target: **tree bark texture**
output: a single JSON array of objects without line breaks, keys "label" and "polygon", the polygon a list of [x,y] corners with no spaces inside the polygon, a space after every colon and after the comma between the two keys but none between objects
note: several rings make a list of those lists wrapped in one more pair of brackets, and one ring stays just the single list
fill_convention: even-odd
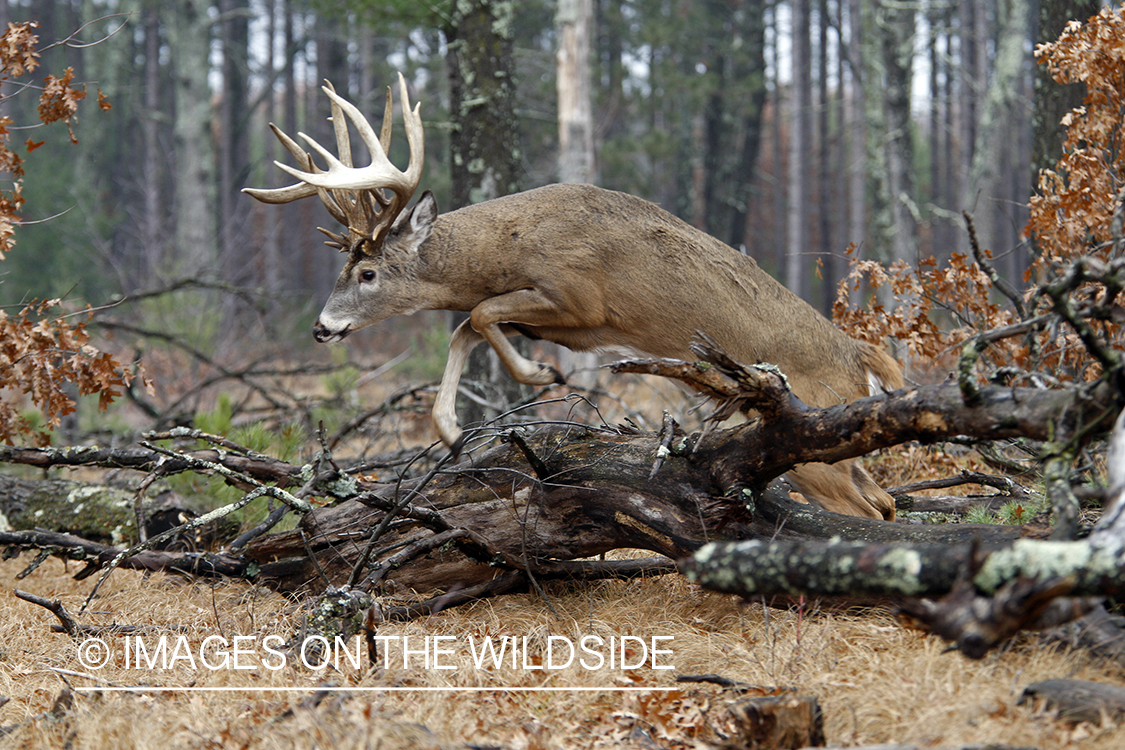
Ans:
[{"label": "tree bark texture", "polygon": [[[452,188],[452,210],[520,191],[521,157],[518,121],[515,111],[516,91],[512,24],[515,7],[507,0],[466,0],[453,4],[449,22],[442,28],[448,43],[447,67],[450,82],[452,127],[450,141]],[[518,403],[523,392],[518,384],[510,377],[489,347],[480,345],[471,355],[467,367],[468,379],[486,385],[485,401],[502,406]],[[474,401],[465,403],[458,411],[466,425],[478,424],[497,414]],[[468,316],[454,313],[451,317],[451,331]],[[526,345],[520,344],[520,351],[526,355]]]},{"label": "tree bark texture", "polygon": [[[1082,105],[1086,86],[1082,83],[1062,85],[1054,81],[1046,65],[1036,65],[1034,85],[1032,172],[1031,179],[1035,183],[1039,170],[1052,167],[1062,155],[1062,146],[1065,136],[1065,129],[1061,124],[1063,117],[1073,109]],[[1035,41],[1036,45],[1054,42],[1061,34],[1067,23],[1072,20],[1084,21],[1097,13],[1102,5],[1094,0],[1044,0],[1038,4],[1039,16]]]},{"label": "tree bark texture", "polygon": [[178,0],[175,12],[169,14],[168,39],[175,61],[175,117],[173,132],[176,177],[174,181],[175,233],[173,269],[180,276],[204,275],[215,266],[217,258],[216,236],[211,208],[214,204],[211,134],[211,99],[208,81],[208,56],[211,24],[206,4],[200,0]]},{"label": "tree bark texture", "polygon": [[[1002,242],[1001,219],[1007,212],[1010,197],[1007,189],[1010,184],[1003,168],[1004,156],[1019,146],[1013,142],[1016,122],[1023,114],[1017,107],[1022,88],[1020,82],[1027,68],[1026,48],[1028,15],[1029,10],[1026,2],[1012,0],[999,5],[1007,11],[999,21],[1000,29],[994,70],[981,111],[969,180],[970,189],[964,198],[971,204],[963,208],[973,214],[975,227],[983,247],[1001,251],[1008,249],[1008,244]],[[1016,225],[1021,223],[1013,217],[1005,224]],[[1027,185],[1021,196],[1029,192],[1031,185]]]},{"label": "tree bark texture", "polygon": [[[523,448],[517,443],[501,445],[421,487],[414,483],[385,487],[308,515],[295,530],[267,536],[248,545],[244,555],[261,567],[261,575],[288,588],[307,585],[322,587],[318,566],[333,583],[348,577],[370,532],[403,494],[417,494],[419,500],[403,512],[404,525],[379,540],[375,560],[430,535],[458,528],[474,532],[404,564],[385,576],[395,589],[433,590],[476,585],[496,577],[498,570],[527,569],[546,575],[561,561],[590,557],[618,548],[647,549],[673,559],[684,558],[712,539],[829,539],[835,537],[855,541],[965,543],[976,534],[997,545],[1014,540],[1020,532],[1013,527],[958,525],[908,526],[829,514],[791,500],[783,487],[775,486],[759,497],[737,485],[754,481],[750,473],[734,478],[711,471],[712,456],[673,452],[652,479],[648,477],[662,442],[654,435],[617,435],[574,429],[552,429],[528,438]],[[306,549],[312,549],[320,563],[309,560]],[[734,485],[716,484],[734,479]]]},{"label": "tree bark texture", "polygon": [[[789,500],[782,489],[759,494],[767,481],[802,461],[855,457],[883,446],[914,440],[930,442],[961,434],[993,439],[1022,435],[1045,439],[1059,429],[1058,414],[1076,413],[1074,391],[986,388],[974,406],[963,407],[957,386],[947,384],[868,399],[834,409],[779,413],[705,436],[674,435],[669,441],[650,435],[585,432],[577,428],[543,431],[494,449],[423,487],[406,484],[365,493],[353,501],[308,515],[298,530],[260,540],[246,550],[269,576],[283,575],[298,583],[312,582],[316,572],[303,553],[306,540],[318,554],[329,580],[338,580],[355,562],[365,534],[404,494],[416,493],[420,501],[406,515],[433,534],[459,527],[477,532],[480,537],[456,542],[476,562],[467,566],[434,556],[414,573],[405,567],[395,572],[416,589],[449,585],[451,572],[466,586],[490,575],[486,564],[502,560],[506,567],[551,567],[547,561],[592,556],[618,547],[637,547],[679,559],[711,539],[826,540],[834,536],[853,543],[966,543],[977,535],[989,548],[1012,542],[1020,532],[1014,527],[953,525],[918,527],[878,523],[825,513]],[[1112,396],[1108,387],[1082,396],[1091,414]],[[684,376],[715,377],[717,387],[722,376],[685,364]],[[946,586],[960,569],[955,560],[944,559]],[[388,550],[418,538],[404,535],[379,543]],[[663,449],[664,461],[650,480],[651,467]]]},{"label": "tree bark texture", "polygon": [[807,254],[811,251],[809,225],[809,215],[811,199],[812,125],[814,114],[812,107],[812,81],[809,0],[798,0],[793,4],[794,20],[794,35],[792,53],[793,78],[789,135],[787,259],[784,279],[786,287],[799,296],[805,298]]},{"label": "tree bark texture", "polygon": [[[597,184],[597,175],[591,89],[590,52],[593,20],[593,0],[561,0],[555,20],[558,39],[557,64],[558,133],[559,141],[558,178],[560,183],[582,183]],[[560,369],[572,383],[586,387],[596,386],[599,358],[596,352],[578,352],[559,346],[557,352]]]},{"label": "tree bark texture", "polygon": [[886,153],[886,169],[885,182],[890,222],[888,244],[891,260],[915,263],[917,247],[915,221],[914,151],[910,99],[911,95],[916,11],[911,5],[897,2],[879,2],[878,6],[881,23],[879,23],[884,86],[880,93],[884,100],[886,132],[878,135],[883,139]]},{"label": "tree bark texture", "polygon": [[467,0],[453,4],[453,14],[444,29],[449,49],[447,60],[450,82],[453,125],[451,139],[453,202],[450,210],[519,191],[520,157],[518,124],[515,113],[515,94],[512,25],[514,7],[504,0]]}]

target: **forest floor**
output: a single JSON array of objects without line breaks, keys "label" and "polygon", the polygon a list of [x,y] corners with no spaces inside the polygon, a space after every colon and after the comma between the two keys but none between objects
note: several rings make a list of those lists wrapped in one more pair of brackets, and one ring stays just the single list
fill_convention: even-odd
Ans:
[{"label": "forest floor", "polygon": [[[304,606],[283,596],[242,582],[201,582],[163,574],[115,571],[80,622],[136,627],[130,634],[99,634],[100,644],[52,631],[53,615],[14,596],[15,587],[60,600],[73,613],[78,613],[94,581],[73,581],[74,568],[52,558],[24,580],[15,580],[27,560],[0,562],[0,694],[9,700],[0,710],[0,724],[10,730],[0,746],[32,748],[450,748],[467,746],[513,748],[706,747],[738,694],[711,684],[676,684],[676,675],[713,674],[770,689],[790,688],[820,700],[829,745],[849,746],[899,742],[930,748],[997,743],[1012,747],[1118,749],[1125,746],[1125,726],[1063,723],[1032,706],[1017,704],[1024,686],[1038,680],[1065,677],[1125,685],[1122,668],[1027,637],[976,662],[948,650],[940,639],[903,627],[883,608],[847,611],[812,605],[770,608],[703,591],[678,576],[576,585],[548,584],[541,593],[500,597],[412,622],[382,624],[381,663],[312,668],[281,646],[300,632]],[[513,665],[509,652],[502,666],[474,664],[483,641],[512,638],[521,651]],[[569,644],[580,647],[583,637],[588,650],[563,669]],[[51,710],[66,687],[73,688],[73,704]],[[618,664],[623,636],[627,667]]]},{"label": "forest floor", "polygon": [[[1027,635],[975,662],[948,650],[943,640],[902,626],[886,607],[841,609],[831,604],[806,603],[775,608],[705,591],[679,576],[576,584],[547,583],[531,594],[501,596],[411,622],[379,624],[380,662],[354,664],[345,653],[327,667],[299,647],[310,603],[243,582],[198,580],[162,573],[115,570],[85,613],[78,615],[97,577],[74,581],[79,565],[50,558],[25,578],[16,579],[32,558],[0,560],[0,747],[49,748],[459,748],[713,747],[728,720],[727,707],[749,695],[797,693],[818,698],[830,746],[908,743],[932,749],[998,743],[1009,747],[1119,749],[1125,746],[1125,726],[1066,723],[1018,700],[1027,684],[1050,678],[1088,679],[1125,686],[1124,668]],[[604,393],[589,418],[656,428],[667,409],[684,425],[703,416],[675,385],[641,379],[608,398]],[[957,473],[965,461],[938,448],[904,447],[868,463],[884,486]],[[390,412],[371,440],[391,441],[382,450],[431,441],[427,407]],[[52,629],[57,620],[49,611],[16,598],[15,588],[60,601],[82,624],[104,630],[74,638]],[[365,378],[363,392],[350,383],[355,404],[380,404],[391,386]],[[676,683],[681,675],[714,675],[761,688],[743,693],[703,682]],[[575,400],[552,404],[555,419],[579,418]],[[294,391],[328,390],[329,376],[319,376]],[[499,664],[484,656],[484,644],[507,648]],[[372,450],[356,436],[340,453]],[[444,341],[433,358],[444,361]]]}]

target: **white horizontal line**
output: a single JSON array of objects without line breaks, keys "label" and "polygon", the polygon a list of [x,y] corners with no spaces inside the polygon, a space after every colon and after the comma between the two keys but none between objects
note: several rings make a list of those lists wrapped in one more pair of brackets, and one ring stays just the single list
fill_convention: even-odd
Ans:
[{"label": "white horizontal line", "polygon": [[259,686],[237,687],[213,687],[173,686],[169,687],[153,686],[108,686],[104,687],[76,687],[75,690],[81,692],[300,692],[304,693],[313,692],[663,692],[681,690],[680,686],[654,687],[554,687],[542,686],[512,687],[462,686],[440,687],[381,686],[367,687],[323,687],[319,686],[305,687],[263,687]]}]

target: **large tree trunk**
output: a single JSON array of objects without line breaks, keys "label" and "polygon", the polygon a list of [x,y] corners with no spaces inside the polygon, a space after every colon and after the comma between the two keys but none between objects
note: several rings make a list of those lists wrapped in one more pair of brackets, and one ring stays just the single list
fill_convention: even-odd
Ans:
[{"label": "large tree trunk", "polygon": [[491,0],[473,0],[454,4],[453,14],[444,30],[448,44],[447,64],[450,80],[453,127],[451,136],[453,209],[516,192],[520,189],[520,157],[518,124],[515,112],[515,91],[511,5]]},{"label": "large tree trunk", "polygon": [[175,238],[173,259],[169,269],[184,277],[204,275],[215,270],[216,252],[212,171],[211,100],[208,78],[210,67],[208,59],[211,24],[206,4],[200,0],[178,0],[167,16],[168,40],[174,60],[175,119],[173,125],[173,147],[175,156],[174,205]]},{"label": "large tree trunk", "polygon": [[565,183],[596,183],[595,159],[589,58],[592,21],[592,0],[562,0],[559,4],[557,19],[557,30],[559,41],[557,56],[557,79],[559,134],[559,181]]},{"label": "large tree trunk", "polygon": [[[443,30],[448,43],[447,67],[450,80],[452,129],[450,141],[453,209],[514,193],[520,189],[521,161],[518,121],[515,110],[515,89],[511,5],[497,0],[469,0],[453,4],[452,14]],[[523,390],[508,374],[491,348],[479,345],[468,360],[466,380],[480,384],[484,387],[483,401],[502,407],[519,402]],[[458,412],[468,426],[496,416],[497,412],[475,400],[458,407]],[[456,328],[467,316],[451,314],[451,330]],[[519,349],[526,355],[526,347],[520,343]]]},{"label": "large tree trunk", "polygon": [[784,278],[786,287],[799,296],[805,297],[805,270],[810,250],[808,223],[811,209],[810,169],[813,127],[810,26],[809,0],[798,0],[794,4],[794,27],[792,56],[793,80],[789,142],[787,226],[787,260]]},{"label": "large tree trunk", "polygon": [[[430,510],[404,513],[414,522],[382,537],[377,546],[379,557],[441,534],[461,529],[475,532],[441,539],[443,544],[385,571],[377,566],[359,579],[377,572],[390,591],[452,590],[479,585],[513,570],[529,570],[535,575],[566,574],[579,569],[565,564],[617,549],[646,549],[676,561],[693,553],[709,540],[877,540],[885,544],[965,544],[978,537],[993,547],[1013,542],[1020,534],[1018,527],[959,525],[911,526],[849,517],[821,511],[790,499],[783,485],[775,485],[751,502],[751,493],[718,496],[706,460],[670,459],[652,480],[648,477],[659,442],[655,437],[619,436],[551,430],[528,442],[531,453],[547,456],[548,481],[540,481],[522,450],[513,445],[499,447],[476,459],[483,468],[452,473],[424,489]],[[267,536],[249,545],[244,554],[260,566],[262,580],[287,588],[322,588],[326,583],[346,581],[361,557],[366,538],[355,531],[375,528],[395,501],[394,489],[388,488],[310,515],[295,530]],[[957,571],[951,568],[946,581],[951,584]],[[403,485],[399,491],[412,492],[414,485]],[[318,561],[310,559],[306,550],[312,549]]]},{"label": "large tree trunk", "polygon": [[[597,183],[591,91],[590,56],[593,0],[562,0],[559,5],[556,23],[559,45],[557,53],[557,77],[559,156],[559,183]],[[587,387],[596,385],[599,356],[593,352],[575,352],[564,347],[558,347],[559,367],[570,383]]]},{"label": "large tree trunk", "polygon": [[[543,574],[559,572],[559,563],[624,547],[647,549],[672,558],[683,557],[707,541],[719,539],[826,540],[832,538],[868,544],[979,542],[990,547],[1014,540],[1021,533],[1015,527],[954,525],[912,526],[840,516],[793,502],[779,486],[763,492],[765,482],[807,459],[834,461],[910,440],[930,442],[954,435],[1044,437],[1076,429],[1057,420],[1076,396],[1075,392],[988,388],[968,407],[956,385],[934,386],[824,410],[806,411],[788,396],[778,376],[766,376],[756,407],[769,417],[705,436],[620,434],[564,428],[542,431],[525,440],[512,432],[511,441],[433,479],[398,484],[363,493],[351,501],[308,515],[296,530],[252,542],[245,554],[260,565],[263,576],[293,585],[323,585],[321,569],[329,582],[348,578],[367,544],[367,532],[391,509],[415,496],[427,501],[402,507],[401,515],[412,522],[377,540],[376,559],[431,536],[461,530],[462,535],[448,540],[461,551],[427,549],[390,569],[376,571],[379,577],[416,590],[476,585],[497,575],[494,566]],[[720,375],[685,366],[679,376],[723,388]],[[1081,397],[1108,404],[1113,395],[1109,386]],[[959,569],[951,558],[943,580],[953,581]],[[652,367],[668,375],[675,372],[658,364]],[[309,560],[311,549],[320,563]]]}]

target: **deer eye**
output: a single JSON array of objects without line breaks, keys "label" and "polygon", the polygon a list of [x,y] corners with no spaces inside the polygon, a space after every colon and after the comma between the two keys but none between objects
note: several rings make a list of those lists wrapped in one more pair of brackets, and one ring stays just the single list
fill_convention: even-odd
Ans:
[{"label": "deer eye", "polygon": [[376,272],[372,270],[366,270],[361,272],[360,277],[361,281],[366,282],[370,282],[375,280],[376,276]]}]

